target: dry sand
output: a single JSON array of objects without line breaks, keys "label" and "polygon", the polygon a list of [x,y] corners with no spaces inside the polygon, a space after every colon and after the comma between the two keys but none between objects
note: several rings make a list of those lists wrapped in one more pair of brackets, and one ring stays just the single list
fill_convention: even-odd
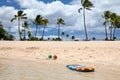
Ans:
[{"label": "dry sand", "polygon": [[[120,43],[119,41],[115,41],[111,42],[111,41],[106,42],[102,41],[92,41],[82,42],[84,41],[78,42],[50,42],[28,41],[30,42],[24,41],[0,41],[0,80],[120,80]],[[86,66],[90,66],[95,68],[95,72],[87,73],[72,71],[66,68],[67,63],[68,64],[81,64]],[[58,59],[56,60],[49,59],[47,58],[49,54],[53,54],[52,55],[56,54],[58,57]]]}]

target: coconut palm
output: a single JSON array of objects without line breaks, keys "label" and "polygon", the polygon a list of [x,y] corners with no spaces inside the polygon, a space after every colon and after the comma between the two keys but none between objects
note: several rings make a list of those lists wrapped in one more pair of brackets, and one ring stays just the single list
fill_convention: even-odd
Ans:
[{"label": "coconut palm", "polygon": [[113,38],[112,34],[113,34],[114,22],[117,17],[117,14],[116,13],[112,13],[110,14],[110,18],[111,26],[109,27],[110,29],[110,40],[114,40],[111,38]]},{"label": "coconut palm", "polygon": [[81,0],[82,8],[81,8],[78,10],[79,14],[82,9],[83,11],[83,16],[84,22],[84,26],[86,38],[87,41],[88,39],[88,37],[86,25],[86,15],[84,14],[86,14],[85,10],[91,10],[92,7],[94,7],[92,2],[89,1],[91,0]]},{"label": "coconut palm", "polygon": [[70,37],[72,38],[73,41],[75,38],[75,36]]},{"label": "coconut palm", "polygon": [[42,38],[40,39],[44,40],[44,36],[45,28],[49,22],[48,19],[43,19],[41,22],[41,23],[44,27],[42,35]]},{"label": "coconut palm", "polygon": [[105,27],[105,33],[106,37],[105,40],[108,40],[107,27],[107,22],[109,22],[110,14],[112,12],[108,11],[105,11],[103,15],[102,16],[105,20],[103,23],[103,24]]},{"label": "coconut palm", "polygon": [[21,41],[21,34],[20,23],[21,19],[27,19],[26,14],[25,15],[24,11],[20,10],[16,13],[18,14],[13,16],[15,17],[11,19],[11,23],[12,22],[17,19],[18,21],[18,27],[19,37]]},{"label": "coconut palm", "polygon": [[23,37],[24,41],[26,38],[26,34],[25,36],[26,32],[26,29],[29,29],[29,25],[27,21],[24,21],[24,24],[21,26],[25,29],[23,29],[24,35],[24,39]]},{"label": "coconut palm", "polygon": [[28,37],[29,39],[27,40],[31,40],[32,34],[31,36],[31,31],[28,31]]},{"label": "coconut palm", "polygon": [[94,38],[93,36],[92,40],[96,40],[95,36]]},{"label": "coconut palm", "polygon": [[[62,32],[62,36],[66,35],[65,34],[65,32]],[[63,41],[63,38],[62,39]]]},{"label": "coconut palm", "polygon": [[66,34],[67,39],[68,41],[69,34]]},{"label": "coconut palm", "polygon": [[62,32],[62,35],[65,35],[65,32]]},{"label": "coconut palm", "polygon": [[32,19],[33,24],[37,25],[36,26],[35,37],[36,38],[38,30],[38,25],[41,25],[41,22],[43,17],[41,15],[37,15],[34,21]]},{"label": "coconut palm", "polygon": [[60,26],[61,24],[65,25],[65,23],[63,19],[62,18],[58,18],[57,20],[58,30],[58,39],[60,39]]},{"label": "coconut palm", "polygon": [[113,23],[114,27],[113,34],[113,40],[116,38],[115,35],[116,28],[120,28],[120,17],[118,16],[117,16],[114,21]]}]

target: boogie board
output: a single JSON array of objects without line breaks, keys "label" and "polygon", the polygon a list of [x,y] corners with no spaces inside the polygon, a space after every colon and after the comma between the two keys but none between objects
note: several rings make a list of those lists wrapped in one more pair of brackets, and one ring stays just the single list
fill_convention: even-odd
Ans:
[{"label": "boogie board", "polygon": [[78,71],[81,72],[93,72],[95,69],[91,67],[87,67],[82,65],[72,64],[74,65],[67,65],[66,67],[72,70]]}]

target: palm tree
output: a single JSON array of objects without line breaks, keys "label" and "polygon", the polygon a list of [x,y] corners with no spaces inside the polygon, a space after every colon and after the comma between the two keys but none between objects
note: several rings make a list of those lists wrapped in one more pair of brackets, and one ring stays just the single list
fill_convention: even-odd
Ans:
[{"label": "palm tree", "polygon": [[109,22],[110,14],[112,12],[109,11],[105,11],[103,15],[102,16],[105,20],[103,23],[103,24],[105,27],[105,34],[106,36],[105,40],[108,40],[107,29],[107,22]]},{"label": "palm tree", "polygon": [[65,32],[62,32],[62,35],[65,35]]},{"label": "palm tree", "polygon": [[49,36],[48,38],[48,42],[50,40]]},{"label": "palm tree", "polygon": [[30,31],[28,31],[28,39],[29,37],[28,41],[29,39],[30,41],[32,36]]},{"label": "palm tree", "polygon": [[58,39],[60,39],[60,26],[61,24],[65,25],[65,23],[63,19],[62,18],[58,18],[57,20],[58,30]]},{"label": "palm tree", "polygon": [[41,22],[42,25],[44,25],[43,33],[42,34],[42,38],[40,39],[44,40],[44,36],[45,28],[49,22],[48,19],[43,19]]},{"label": "palm tree", "polygon": [[[62,32],[62,36],[66,35],[65,34],[65,32]],[[63,39],[62,38],[62,40],[63,40]]]},{"label": "palm tree", "polygon": [[111,38],[113,38],[112,36],[113,32],[112,34],[113,30],[114,26],[113,27],[114,23],[114,22],[117,17],[116,13],[112,13],[110,14],[110,18],[111,26],[109,27],[110,29],[110,40],[114,40]]},{"label": "palm tree", "polygon": [[95,36],[94,38],[93,36],[92,40],[96,40]]},{"label": "palm tree", "polygon": [[25,32],[26,34],[26,29],[29,29],[29,25],[27,21],[24,21],[24,23],[22,27],[25,29],[23,29],[24,33],[24,39],[23,37],[24,41],[26,39],[25,35],[26,37]]},{"label": "palm tree", "polygon": [[83,14],[84,24],[85,33],[86,37],[86,40],[88,40],[88,37],[86,25],[86,18],[85,13],[86,15],[85,10],[92,10],[90,8],[94,7],[92,2],[91,2],[88,0],[81,0],[82,8],[81,7],[78,11],[80,14],[80,10],[84,9],[83,10]]},{"label": "palm tree", "polygon": [[75,36],[72,36],[72,40],[76,39],[75,38]]},{"label": "palm tree", "polygon": [[32,21],[34,25],[35,24],[36,25],[35,38],[36,38],[38,30],[38,25],[41,25],[41,22],[43,17],[41,15],[37,15],[34,21]]},{"label": "palm tree", "polygon": [[21,19],[27,19],[26,14],[21,10],[20,10],[16,13],[18,14],[13,16],[15,17],[11,19],[11,23],[12,22],[17,19],[18,21],[18,27],[19,37],[21,41],[21,34],[20,23]]},{"label": "palm tree", "polygon": [[115,35],[116,28],[120,28],[120,17],[118,16],[117,16],[114,21],[113,23],[114,27],[113,34],[113,40],[116,38]]},{"label": "palm tree", "polygon": [[68,41],[69,34],[66,34],[67,39]]}]

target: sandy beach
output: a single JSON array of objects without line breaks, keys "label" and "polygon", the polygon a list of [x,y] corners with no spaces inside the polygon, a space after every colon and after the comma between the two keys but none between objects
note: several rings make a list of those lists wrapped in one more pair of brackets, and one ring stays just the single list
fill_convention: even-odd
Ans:
[{"label": "sandy beach", "polygon": [[[55,42],[31,41],[0,41],[0,79],[3,80],[119,80],[120,78],[120,57],[120,42],[118,41],[90,41],[70,42]],[[65,67],[69,64],[79,64],[87,66],[94,67],[95,68],[95,72],[87,73],[72,71]],[[58,60],[48,59],[48,56],[49,54],[54,55],[55,53],[58,57]]]}]

